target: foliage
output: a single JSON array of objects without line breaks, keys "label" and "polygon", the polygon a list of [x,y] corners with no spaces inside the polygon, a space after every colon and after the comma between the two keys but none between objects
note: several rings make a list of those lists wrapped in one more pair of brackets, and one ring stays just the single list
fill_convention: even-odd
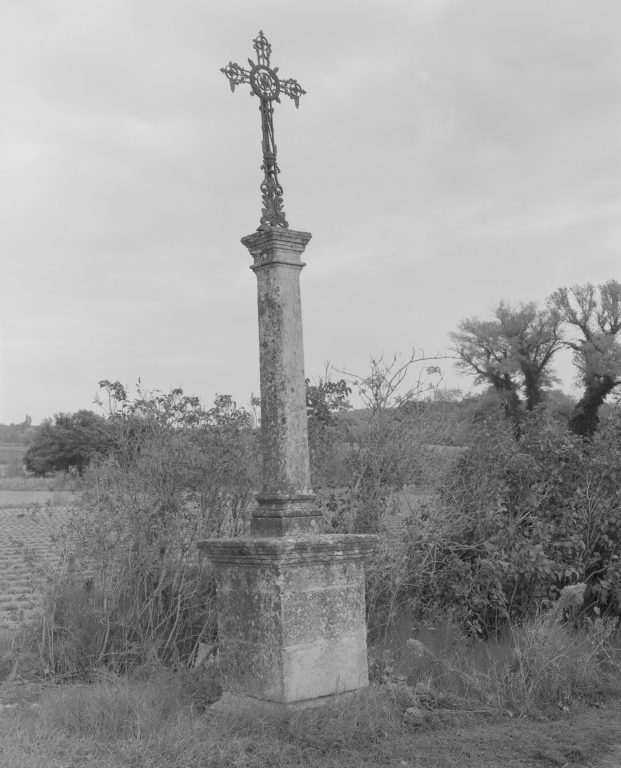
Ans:
[{"label": "foliage", "polygon": [[390,633],[385,642],[371,649],[370,676],[389,690],[408,721],[421,727],[432,722],[433,714],[443,710],[481,709],[507,711],[524,715],[565,711],[579,701],[598,702],[621,689],[621,651],[614,639],[618,629],[618,619],[597,619],[576,623],[565,620],[568,612],[575,614],[580,610],[586,584],[578,583],[562,590],[557,601],[546,612],[510,628],[500,636],[484,642],[468,636],[448,614],[435,615],[433,622],[401,622],[400,627]]},{"label": "foliage", "polygon": [[576,434],[589,438],[596,432],[599,422],[599,411],[606,398],[621,384],[621,348],[618,337],[621,326],[621,283],[615,280],[609,280],[597,288],[588,282],[585,286],[575,285],[571,288],[560,288],[548,298],[548,304],[552,310],[558,312],[563,322],[577,335],[567,340],[566,345],[574,351],[574,363],[577,367],[579,379],[584,388],[584,394],[576,405],[569,422],[570,429]]},{"label": "foliage", "polygon": [[552,423],[556,422],[560,428],[566,429],[570,418],[576,404],[576,399],[562,390],[555,388],[548,392],[546,397],[545,404],[546,413]]},{"label": "foliage", "polygon": [[506,413],[515,423],[521,419],[520,390],[524,393],[526,410],[531,411],[543,401],[545,391],[556,380],[551,365],[554,356],[562,345],[559,310],[542,308],[534,302],[512,306],[502,301],[493,310],[494,320],[482,321],[477,318],[466,318],[459,323],[457,332],[450,333],[458,359],[456,365],[461,370],[474,376],[476,383],[488,382],[503,398]]},{"label": "foliage", "polygon": [[219,396],[208,411],[178,388],[165,395],[140,391],[133,402],[119,383],[101,382],[108,396],[107,408],[114,439],[114,451],[91,462],[85,473],[87,492],[58,538],[61,560],[47,586],[41,651],[50,669],[67,674],[85,672],[102,663],[123,670],[152,659],[189,661],[200,642],[212,638],[215,632],[214,585],[210,568],[200,561],[196,545],[202,537],[243,534],[248,524],[256,464],[255,441],[248,414],[227,396]]},{"label": "foliage", "polygon": [[138,396],[132,403],[119,383],[104,381],[99,384],[108,394],[107,408],[114,428],[115,446],[114,454],[106,465],[106,480],[112,478],[115,490],[122,488],[128,499],[140,499],[140,506],[150,505],[156,518],[164,525],[189,508],[199,510],[203,533],[211,535],[238,535],[244,531],[248,521],[248,511],[258,465],[257,454],[258,444],[252,431],[250,414],[227,395],[217,395],[212,409],[205,410],[197,398],[184,395],[182,389],[174,389],[168,394],[138,390]]},{"label": "foliage", "polygon": [[38,476],[42,476],[60,471],[68,471],[75,468],[81,476],[94,455],[105,455],[111,448],[113,439],[109,422],[104,418],[88,410],[81,410],[73,414],[56,414],[53,419],[46,419],[37,429],[36,435],[25,455],[24,462],[27,470]]},{"label": "foliage", "polygon": [[[358,703],[284,721],[272,733],[270,745],[247,737],[239,753],[219,742],[192,742],[198,723],[189,724],[179,764],[198,765],[224,755],[240,760],[264,758],[278,738],[278,760],[289,765],[294,752],[323,766],[330,751],[339,765],[363,743],[385,762],[385,733],[396,743],[403,733],[441,727],[471,711],[497,716],[508,711],[529,714],[552,706],[558,713],[581,697],[597,702],[619,682],[619,655],[611,645],[621,607],[620,527],[621,417],[613,410],[589,443],[569,434],[542,408],[525,417],[519,440],[505,420],[483,419],[470,430],[468,450],[445,454],[455,426],[455,409],[422,380],[406,387],[407,362],[372,360],[370,374],[307,385],[311,449],[317,479],[335,480],[334,464],[348,481],[343,497],[325,486],[326,509],[335,530],[378,531],[395,495],[412,484],[434,486],[438,493],[424,508],[413,511],[402,539],[384,537],[377,561],[370,567],[367,588],[370,639],[387,647],[370,649],[371,671],[377,685]],[[244,533],[256,483],[258,446],[249,415],[228,397],[219,396],[209,411],[178,389],[166,395],[140,392],[133,402],[119,383],[104,382],[114,450],[93,460],[83,474],[88,488],[82,505],[58,537],[59,563],[33,563],[46,590],[46,613],[36,635],[48,673],[70,677],[84,672],[105,680],[91,695],[80,689],[44,704],[41,716],[69,734],[111,742],[127,738],[141,752],[163,742],[161,732],[183,707],[202,709],[209,698],[188,670],[198,645],[215,637],[214,584],[211,570],[198,560],[196,544],[201,537]],[[137,675],[160,668],[163,660],[180,671],[177,679],[168,671],[161,695],[102,671],[102,665]],[[406,622],[410,624],[400,659],[396,660],[394,637]],[[367,408],[349,414],[348,399],[354,390]],[[449,645],[441,647],[441,616],[450,630]],[[166,747],[166,762],[180,741],[178,732]],[[323,470],[311,441],[326,450]],[[566,597],[579,594],[586,599],[577,610]],[[347,452],[339,457],[332,452],[346,441]],[[186,693],[203,691],[200,701]],[[413,741],[402,752],[409,759]]]},{"label": "foliage", "polygon": [[306,379],[306,389],[307,415],[310,423],[333,424],[337,419],[334,413],[344,412],[352,407],[347,398],[351,393],[351,389],[344,379],[334,382],[325,377],[325,379],[319,378],[318,384],[312,384],[310,379]]},{"label": "foliage", "polygon": [[578,627],[565,619],[577,614],[583,605],[586,583],[578,582],[562,589],[557,600],[549,610],[523,626],[512,628],[513,651],[509,664],[503,671],[501,682],[504,695],[526,707],[532,708],[551,703],[566,707],[578,697],[600,697],[607,687],[608,678],[621,672],[621,663],[613,644],[619,618],[588,620]]},{"label": "foliage", "polygon": [[26,475],[24,464],[23,454],[14,454],[9,457],[4,475],[7,478],[24,478]]},{"label": "foliage", "polygon": [[[591,284],[558,289],[547,300],[547,306],[543,309],[534,302],[512,306],[502,301],[493,310],[493,320],[482,321],[475,317],[461,320],[457,331],[450,334],[457,357],[456,366],[464,372],[473,375],[477,384],[488,383],[501,398],[506,416],[513,421],[518,438],[524,410],[529,413],[544,402],[546,392],[556,379],[551,364],[554,356],[564,345],[573,350],[579,380],[584,389],[583,397],[577,402],[569,419],[569,427],[576,434],[589,439],[598,428],[600,409],[606,399],[621,383],[621,348],[617,337],[621,328],[621,282],[609,280],[596,288]],[[525,399],[525,409],[520,398],[522,393]]]},{"label": "foliage", "polygon": [[[395,490],[414,484],[433,484],[435,472],[441,472],[443,457],[440,446],[445,445],[454,426],[454,411],[436,396],[437,389],[420,378],[408,389],[403,388],[412,365],[427,362],[427,357],[416,358],[414,354],[403,363],[395,356],[391,362],[372,358],[369,373],[365,375],[346,373],[341,385],[354,390],[364,407],[351,415],[342,414],[332,435],[341,442],[340,480],[344,487],[319,489],[332,530],[348,532],[378,532]],[[435,366],[426,366],[427,375],[438,375],[439,369]]]},{"label": "foliage", "polygon": [[343,482],[342,462],[339,462],[339,456],[347,439],[346,421],[341,417],[352,407],[347,397],[351,394],[351,389],[346,380],[332,381],[328,369],[324,378],[319,378],[318,383],[311,383],[311,379],[306,379],[306,393],[311,484],[315,488],[334,488]]},{"label": "foliage", "polygon": [[0,443],[27,445],[30,444],[36,433],[36,428],[32,426],[32,418],[26,414],[24,421],[18,424],[13,423],[9,424],[0,424]]},{"label": "foliage", "polygon": [[399,560],[385,566],[384,584],[390,579],[399,589],[385,588],[391,596],[391,612],[378,620],[386,623],[406,607],[422,617],[446,610],[470,632],[484,637],[502,631],[508,624],[525,620],[556,600],[562,588],[579,580],[587,584],[585,610],[592,615],[621,615],[621,417],[607,421],[590,444],[560,429],[537,411],[526,420],[523,437],[517,442],[507,422],[485,422],[474,436],[469,447],[442,481],[438,500],[427,516],[411,519],[408,539]]}]

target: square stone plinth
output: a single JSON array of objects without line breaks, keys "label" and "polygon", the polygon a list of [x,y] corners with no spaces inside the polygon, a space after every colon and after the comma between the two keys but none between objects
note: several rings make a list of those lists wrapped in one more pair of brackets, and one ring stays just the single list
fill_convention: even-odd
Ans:
[{"label": "square stone plinth", "polygon": [[376,551],[378,540],[374,535],[309,535],[296,537],[211,540],[200,542],[198,546],[216,566],[220,682],[226,696],[238,700],[242,697],[285,705],[308,705],[338,694],[361,689],[368,685],[366,634],[364,561]]}]

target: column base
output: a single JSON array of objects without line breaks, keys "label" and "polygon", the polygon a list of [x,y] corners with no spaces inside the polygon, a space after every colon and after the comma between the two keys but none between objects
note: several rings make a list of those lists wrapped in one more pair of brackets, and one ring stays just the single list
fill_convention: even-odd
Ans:
[{"label": "column base", "polygon": [[217,588],[218,634],[220,683],[225,694],[221,708],[243,700],[250,706],[273,706],[280,712],[289,708],[314,706],[368,686],[368,672],[366,639],[364,562],[377,550],[378,537],[373,535],[334,535],[292,536],[273,538],[217,539],[200,542],[198,546],[214,564]]},{"label": "column base", "polygon": [[271,701],[229,692],[224,692],[220,700],[209,706],[210,710],[225,712],[248,712],[252,714],[259,714],[266,713],[278,715],[284,715],[291,712],[323,706],[331,706],[357,699],[363,689],[358,689],[350,691],[286,703]]},{"label": "column base", "polygon": [[274,494],[265,493],[257,495],[258,508],[253,512],[251,521],[250,536],[269,537],[292,536],[323,533],[323,518],[317,509],[315,494]]}]

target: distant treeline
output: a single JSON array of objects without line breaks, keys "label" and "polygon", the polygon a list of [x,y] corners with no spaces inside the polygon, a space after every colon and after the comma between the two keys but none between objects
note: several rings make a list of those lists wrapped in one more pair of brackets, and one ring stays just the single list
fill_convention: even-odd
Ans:
[{"label": "distant treeline", "polygon": [[9,444],[14,444],[29,445],[36,434],[36,427],[32,427],[32,418],[27,415],[24,421],[18,424],[0,424],[0,443]]}]

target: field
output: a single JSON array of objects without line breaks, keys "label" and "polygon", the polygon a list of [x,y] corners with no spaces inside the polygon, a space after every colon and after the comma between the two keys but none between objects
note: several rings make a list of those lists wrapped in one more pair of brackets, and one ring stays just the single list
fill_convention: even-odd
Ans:
[{"label": "field", "polygon": [[0,488],[0,510],[6,509],[11,510],[28,508],[45,505],[49,501],[54,502],[54,492],[47,490],[6,490]]},{"label": "field", "polygon": [[[21,620],[30,618],[37,602],[37,595],[33,593],[32,582],[26,561],[29,554],[48,560],[51,556],[51,537],[55,528],[67,519],[70,508],[67,504],[68,494],[46,491],[12,491],[0,490],[0,528],[2,532],[0,539],[0,628],[15,628]],[[42,506],[48,500],[62,503]]]},{"label": "field", "polygon": [[10,443],[0,443],[0,465],[6,465],[12,459],[16,457],[22,458],[27,449],[25,445]]}]

